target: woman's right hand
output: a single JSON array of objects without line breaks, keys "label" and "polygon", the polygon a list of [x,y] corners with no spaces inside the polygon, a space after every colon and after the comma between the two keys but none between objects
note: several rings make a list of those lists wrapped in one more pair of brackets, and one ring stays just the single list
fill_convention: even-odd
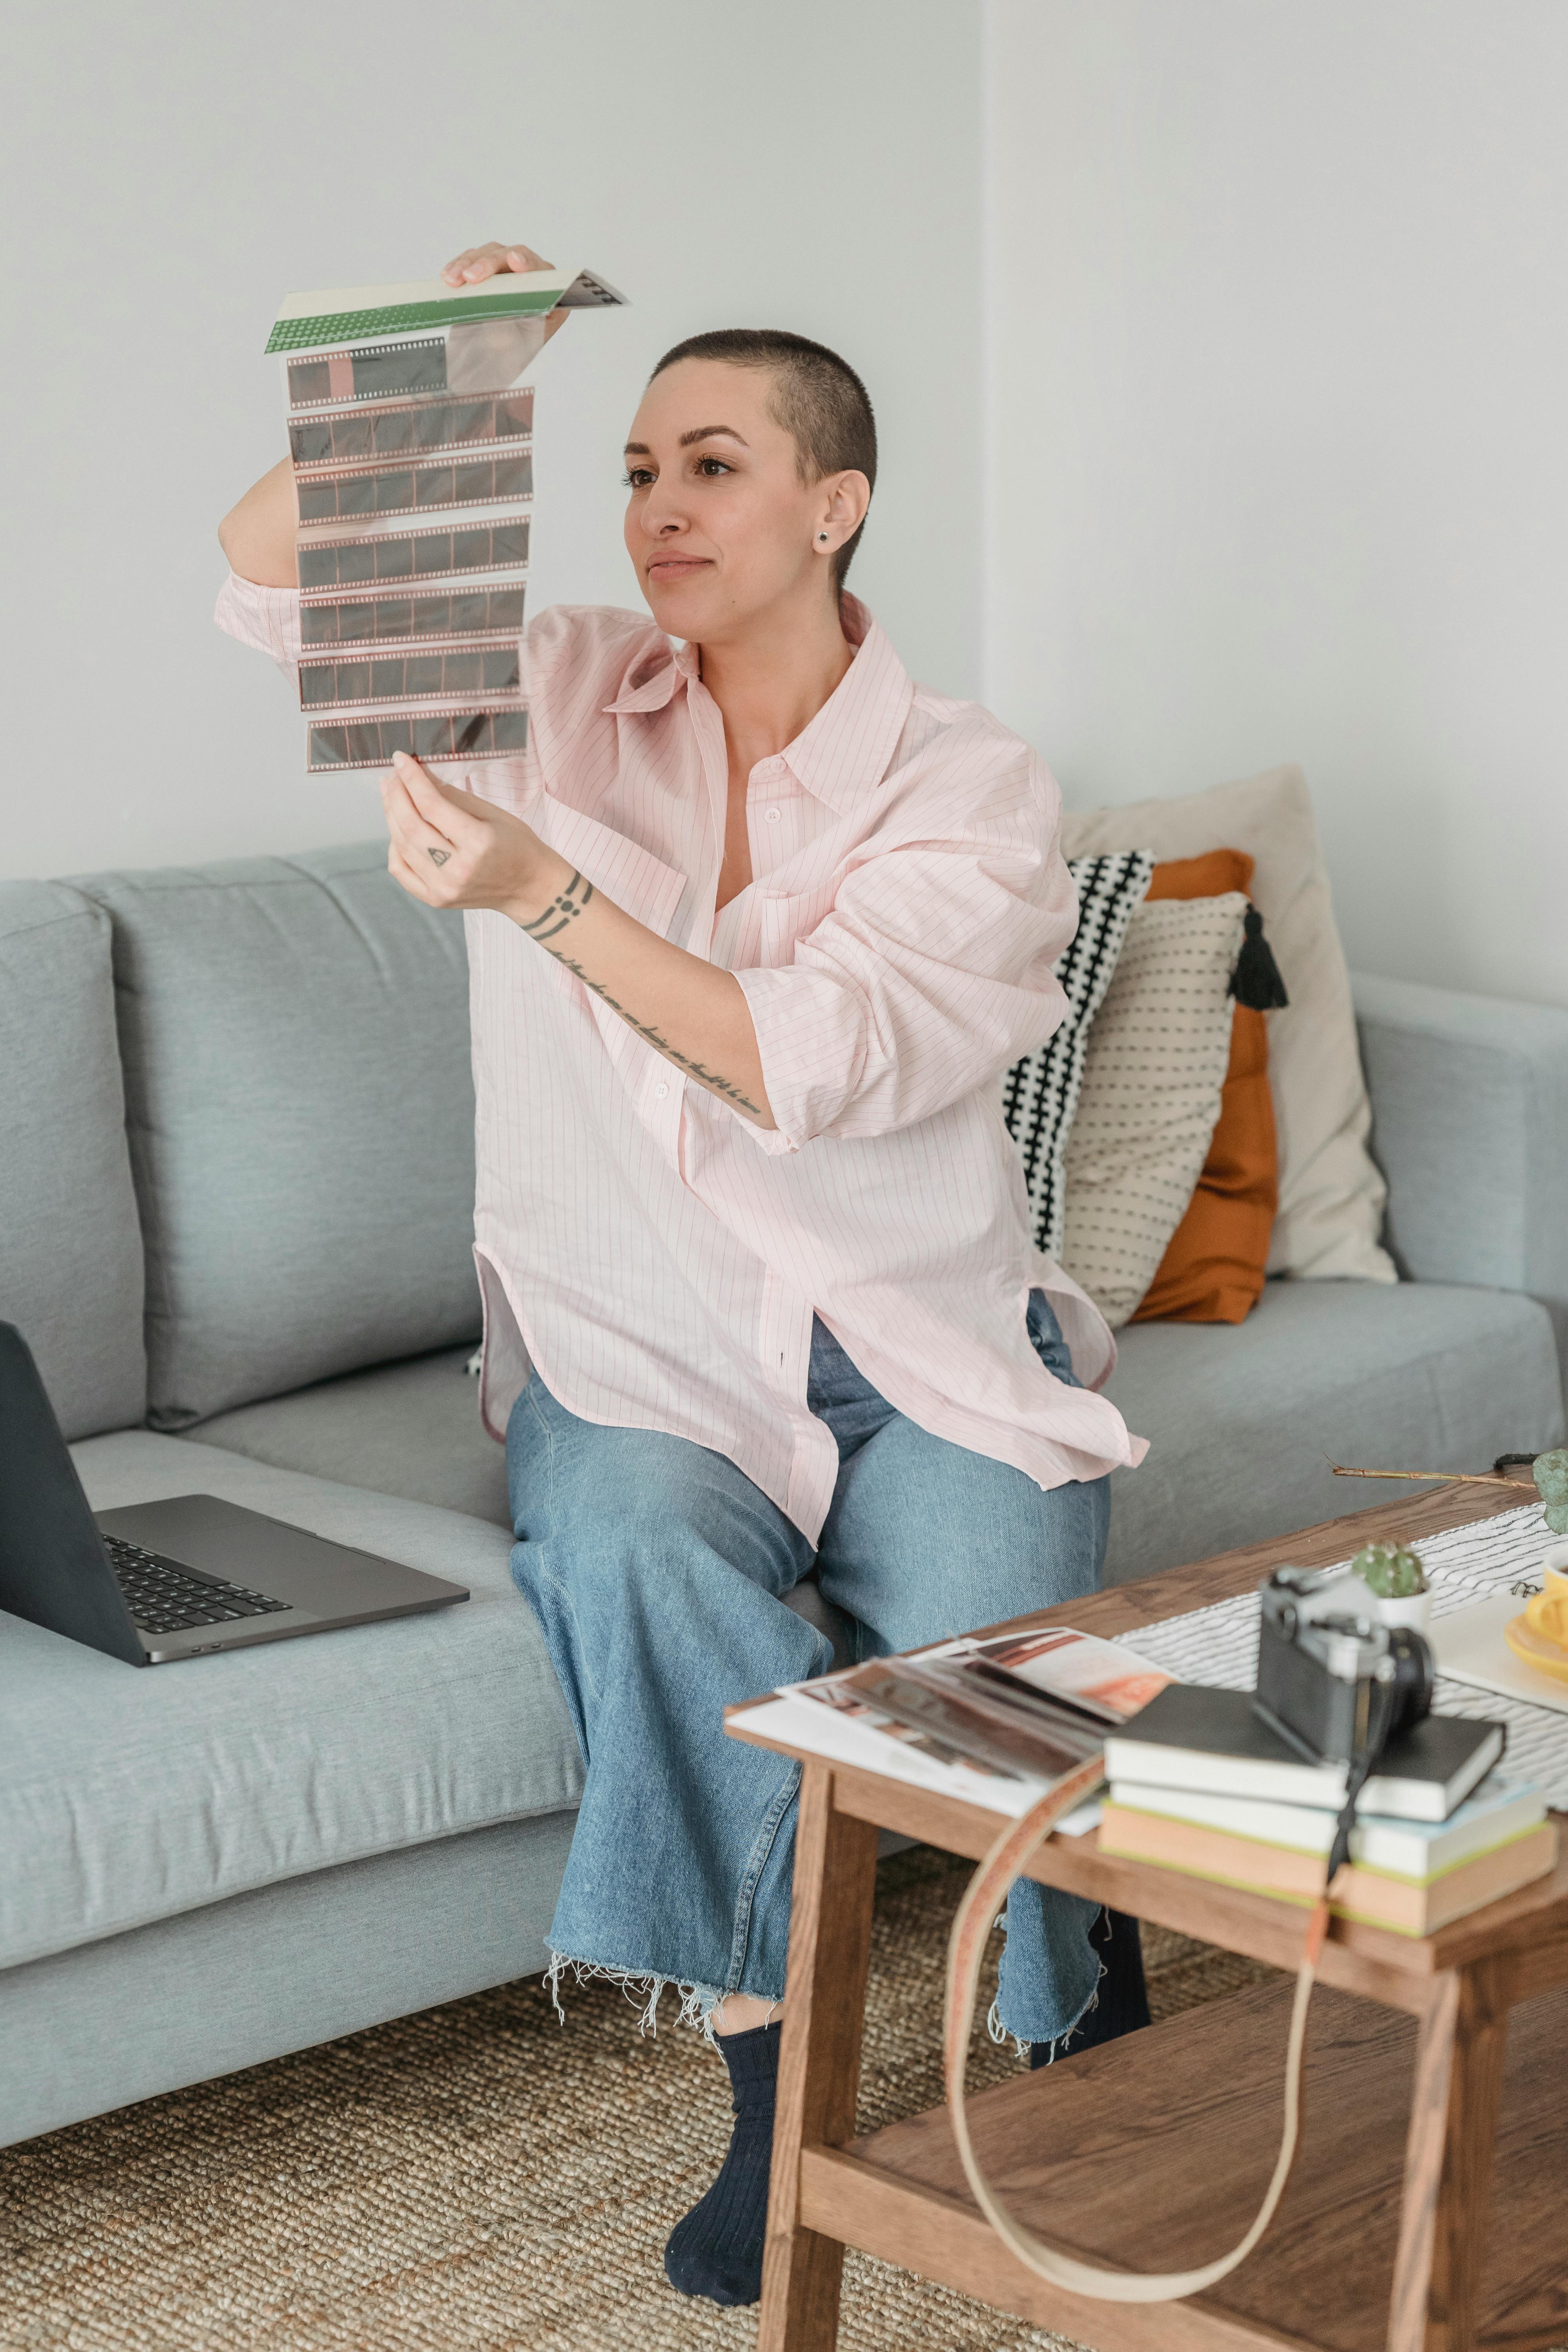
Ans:
[{"label": "woman's right hand", "polygon": [[553,266],[521,242],[508,245],[494,240],[466,250],[446,264],[440,275],[450,286],[477,283],[506,272],[525,273],[550,269]]}]

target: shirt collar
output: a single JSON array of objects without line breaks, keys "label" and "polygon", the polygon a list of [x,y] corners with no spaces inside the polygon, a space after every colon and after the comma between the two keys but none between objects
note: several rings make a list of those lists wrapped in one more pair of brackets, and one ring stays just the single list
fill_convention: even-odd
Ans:
[{"label": "shirt collar", "polygon": [[[906,722],[914,691],[911,680],[884,632],[860,600],[846,593],[841,604],[846,635],[857,649],[849,668],[832,695],[782,755],[793,774],[808,792],[837,812],[846,811],[882,780]],[[679,683],[696,681],[700,672],[696,646],[681,643],[647,677],[628,685],[605,709],[614,714],[653,711],[668,706]]]},{"label": "shirt collar", "polygon": [[648,656],[640,655],[618,697],[605,708],[607,715],[657,710],[668,705],[679,678],[693,679],[700,674],[696,648],[683,644],[674,647],[667,638],[662,656],[655,656],[657,667],[645,677],[638,675],[647,669]]},{"label": "shirt collar", "polygon": [[841,604],[846,634],[858,648],[849,668],[832,695],[782,755],[793,774],[808,792],[838,813],[846,813],[881,782],[907,720],[914,692],[912,682],[889,641],[863,603],[846,593]]}]

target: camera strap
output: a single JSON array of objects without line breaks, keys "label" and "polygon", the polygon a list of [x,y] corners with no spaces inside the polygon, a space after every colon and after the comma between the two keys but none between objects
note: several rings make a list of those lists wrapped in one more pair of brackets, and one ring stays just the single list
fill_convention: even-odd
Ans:
[{"label": "camera strap", "polygon": [[1265,2195],[1247,2231],[1231,2250],[1198,2269],[1165,2273],[1140,2273],[1103,2268],[1047,2244],[1020,2224],[994,2192],[979,2167],[970,2138],[965,2103],[965,2076],[983,1957],[989,1934],[1013,1885],[1064,1815],[1093,1794],[1105,1777],[1100,1759],[1086,1762],[1000,1834],[979,1865],[958,1908],[950,1940],[944,2031],[944,2080],[950,2124],[971,2190],[997,2235],[1026,2269],[1068,2291],[1090,2299],[1133,2304],[1175,2301],[1213,2285],[1235,2270],[1258,2242],[1275,2212],[1292,2170],[1300,2130],[1301,2069],[1308,2012],[1316,1966],[1330,1917],[1326,1890],[1312,1910],[1296,1983],[1286,2055],[1283,2123],[1278,2158]]}]

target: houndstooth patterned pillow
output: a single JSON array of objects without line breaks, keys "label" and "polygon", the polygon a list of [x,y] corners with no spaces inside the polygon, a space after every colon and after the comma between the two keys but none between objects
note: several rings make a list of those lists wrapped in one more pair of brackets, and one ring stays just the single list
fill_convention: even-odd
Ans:
[{"label": "houndstooth patterned pillow", "polygon": [[1079,922],[1073,940],[1054,969],[1068,1001],[1065,1018],[1049,1041],[1007,1070],[1003,1082],[1003,1114],[1022,1157],[1037,1246],[1051,1258],[1061,1259],[1065,1213],[1065,1148],[1077,1107],[1089,1026],[1111,982],[1130,920],[1147,892],[1155,861],[1151,852],[1110,853],[1068,862],[1079,899]]}]

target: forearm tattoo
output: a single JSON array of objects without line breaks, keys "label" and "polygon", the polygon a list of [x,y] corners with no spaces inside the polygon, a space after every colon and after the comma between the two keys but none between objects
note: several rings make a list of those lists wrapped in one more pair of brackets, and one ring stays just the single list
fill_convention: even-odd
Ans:
[{"label": "forearm tattoo", "polygon": [[665,1056],[710,1089],[742,1109],[762,1118],[762,1109],[733,1082],[679,1052],[654,1025],[640,1021],[603,986],[593,979],[576,960],[553,948],[550,951],[635,1031]]},{"label": "forearm tattoo", "polygon": [[574,872],[570,881],[550,902],[540,917],[531,923],[521,926],[527,935],[545,946],[566,929],[574,919],[582,913],[594,897],[593,887],[579,872]]},{"label": "forearm tattoo", "polygon": [[577,872],[536,919],[520,927],[658,1051],[708,1088],[739,1108],[762,1118],[763,1109],[731,1081],[679,1052],[654,1025],[640,1021],[602,984],[591,977],[580,961],[556,942],[594,897],[593,887]]}]

